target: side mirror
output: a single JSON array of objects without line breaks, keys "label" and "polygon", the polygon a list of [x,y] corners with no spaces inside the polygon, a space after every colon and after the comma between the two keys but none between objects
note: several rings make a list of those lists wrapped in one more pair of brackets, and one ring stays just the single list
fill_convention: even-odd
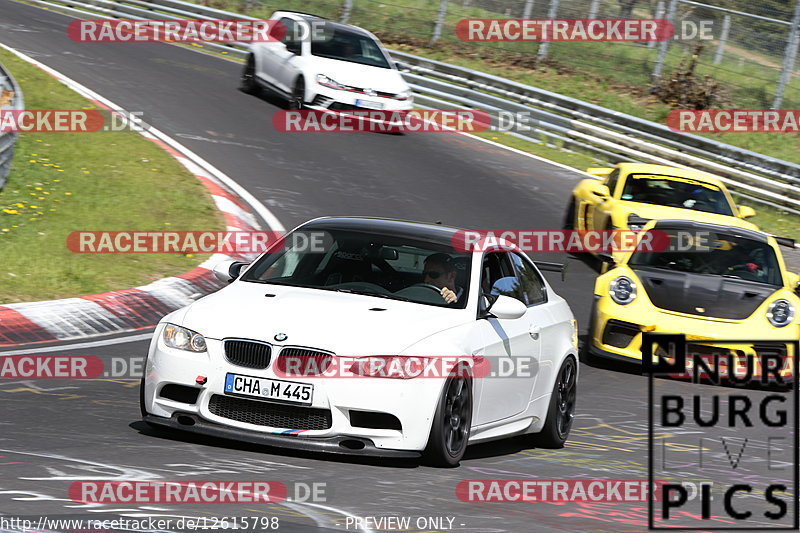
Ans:
[{"label": "side mirror", "polygon": [[242,271],[249,263],[240,261],[226,260],[214,265],[212,271],[216,279],[226,283],[230,283],[236,279]]},{"label": "side mirror", "polygon": [[608,167],[594,167],[586,169],[586,172],[591,175],[598,176],[606,176],[613,172],[616,168]]},{"label": "side mirror", "polygon": [[411,70],[409,65],[405,63],[397,61],[396,63],[395,61],[395,66],[399,71],[403,71],[407,72]]},{"label": "side mirror", "polygon": [[488,311],[493,315],[499,319],[516,319],[521,317],[527,312],[527,307],[520,301],[514,298],[507,296],[500,295],[489,308]]},{"label": "side mirror", "polygon": [[295,55],[301,55],[301,51],[302,43],[297,41],[287,41],[285,44],[288,51],[294,54]]},{"label": "side mirror", "polygon": [[756,215],[756,211],[752,208],[748,206],[741,206],[738,208],[740,217],[741,218],[743,219],[752,217]]},{"label": "side mirror", "polygon": [[603,199],[607,199],[611,197],[610,189],[605,185],[597,183],[591,190],[592,194],[597,197]]}]

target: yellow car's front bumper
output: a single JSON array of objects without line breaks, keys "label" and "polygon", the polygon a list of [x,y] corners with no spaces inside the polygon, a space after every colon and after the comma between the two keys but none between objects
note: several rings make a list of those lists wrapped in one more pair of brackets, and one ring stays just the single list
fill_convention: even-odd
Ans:
[{"label": "yellow car's front bumper", "polygon": [[[698,317],[662,310],[654,306],[645,298],[640,297],[628,305],[617,305],[610,297],[595,295],[588,342],[588,351],[592,356],[608,358],[630,362],[642,362],[642,332],[685,334],[687,342],[703,345],[708,344],[736,355],[738,360],[744,361],[747,356],[773,352],[783,344],[800,339],[800,325],[794,324],[781,328],[772,327],[759,309],[745,320],[727,320]],[[793,350],[790,345],[785,348],[790,357],[786,358],[780,374],[791,377],[793,365]]]}]

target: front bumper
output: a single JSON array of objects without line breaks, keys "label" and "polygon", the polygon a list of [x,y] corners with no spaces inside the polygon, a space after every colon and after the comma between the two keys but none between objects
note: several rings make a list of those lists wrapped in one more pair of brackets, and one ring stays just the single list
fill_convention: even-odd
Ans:
[{"label": "front bumper", "polygon": [[406,458],[417,458],[421,455],[418,451],[378,449],[370,439],[342,436],[322,438],[306,438],[293,435],[282,435],[268,434],[231,427],[213,423],[193,414],[176,411],[170,418],[166,418],[149,415],[144,416],[143,420],[148,423],[197,434],[262,445],[294,449],[304,451],[319,451],[328,453],[377,457]]},{"label": "front bumper", "polygon": [[[256,370],[235,365],[226,360],[222,340],[207,339],[207,353],[193,353],[166,347],[161,339],[164,325],[159,324],[149,350],[145,371],[144,406],[151,422],[184,430],[235,438],[282,446],[371,455],[410,456],[405,452],[419,452],[425,449],[444,379],[396,379],[361,377],[348,378],[292,377],[278,376],[270,369]],[[314,384],[311,405],[288,404],[225,394],[225,377],[227,373]],[[384,425],[365,427],[355,424],[355,412],[395,417],[397,426]],[[212,398],[235,398],[246,401],[248,411],[224,411],[213,409]],[[165,387],[171,385],[191,389],[192,397],[184,399],[164,395]],[[179,424],[177,416],[191,417],[195,425]],[[347,441],[362,442],[363,448],[347,450]],[[238,416],[240,412],[253,413],[261,418],[257,420]],[[202,385],[196,381],[201,375],[206,381]],[[324,415],[325,423],[319,424],[320,415]],[[280,423],[281,427],[269,425]],[[284,409],[290,407],[288,415]]]},{"label": "front bumper", "polygon": [[413,97],[403,100],[373,96],[349,91],[330,88],[319,84],[314,84],[315,93],[310,103],[311,107],[336,111],[360,110],[369,111],[381,110],[386,111],[402,111],[411,110],[413,105]]},{"label": "front bumper", "polygon": [[[657,334],[683,334],[688,342],[695,344],[712,344],[736,354],[753,356],[762,351],[755,343],[765,342],[786,343],[800,336],[800,327],[793,325],[782,328],[771,327],[763,318],[764,324],[759,324],[758,310],[751,318],[740,321],[730,321],[696,318],[660,310],[640,298],[626,306],[618,305],[608,297],[596,297],[588,342],[588,352],[594,356],[633,363],[642,362],[642,333],[646,331]],[[793,360],[788,356],[781,373],[787,377],[792,374]]]}]

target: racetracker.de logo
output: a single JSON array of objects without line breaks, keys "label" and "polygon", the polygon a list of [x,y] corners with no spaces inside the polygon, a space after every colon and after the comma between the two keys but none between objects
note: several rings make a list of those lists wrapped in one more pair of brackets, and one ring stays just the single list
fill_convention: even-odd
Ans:
[{"label": "racetracker.de logo", "polygon": [[285,34],[285,27],[276,21],[268,20],[76,20],[69,24],[67,34],[72,41],[85,43],[100,42],[278,42]]},{"label": "racetracker.de logo", "polygon": [[91,379],[99,377],[103,373],[104,363],[100,358],[92,356],[0,356],[0,379]]},{"label": "racetracker.de logo", "polygon": [[205,504],[230,503],[264,504],[279,503],[287,498],[287,487],[283,483],[273,481],[113,481],[76,481],[69,486],[69,498],[75,503],[102,504]]},{"label": "racetracker.de logo", "polygon": [[332,244],[332,236],[324,231],[297,231],[285,236],[282,232],[263,231],[76,231],[69,234],[67,238],[67,247],[71,252],[79,254],[134,253],[160,253],[191,254],[213,253],[236,254],[259,254],[269,250],[273,252],[288,249],[313,253],[326,253]]},{"label": "racetracker.de logo", "polygon": [[35,110],[0,110],[0,133],[19,132],[56,133],[89,133],[98,132],[141,131],[141,112],[130,112],[125,116],[116,112],[101,110]]},{"label": "racetracker.de logo", "polygon": [[289,111],[283,110],[273,114],[273,125],[277,131],[288,133],[305,132],[321,133],[340,132],[365,132],[388,133],[421,132],[450,132],[454,131],[473,132],[483,132],[490,128],[491,118],[487,112],[476,110],[363,110],[340,112],[325,110],[309,110]]},{"label": "racetracker.de logo", "polygon": [[[648,502],[648,480],[526,480],[463,480],[456,485],[456,495],[462,502],[477,503],[571,502]],[[654,498],[658,499],[660,495],[659,488],[663,481],[654,482]]]},{"label": "racetracker.de logo", "polygon": [[788,133],[800,133],[800,110],[673,110],[667,116],[667,126],[674,131],[684,132],[725,133],[763,132]]},{"label": "racetracker.de logo", "polygon": [[591,42],[612,41],[665,41],[674,35],[673,25],[666,19],[462,19],[457,23],[456,34],[459,39],[466,41],[583,41]]},{"label": "racetracker.de logo", "polygon": [[595,231],[571,230],[499,230],[459,230],[453,235],[452,246],[456,251],[481,253],[496,248],[518,249],[529,252],[582,253],[604,253],[640,251],[645,252],[665,251],[670,247],[670,239],[664,231],[652,230],[642,234],[634,231],[618,230]]}]

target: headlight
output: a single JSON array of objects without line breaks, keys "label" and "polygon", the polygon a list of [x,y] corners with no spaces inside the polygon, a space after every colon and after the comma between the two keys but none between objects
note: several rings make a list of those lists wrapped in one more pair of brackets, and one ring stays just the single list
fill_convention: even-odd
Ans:
[{"label": "headlight", "polygon": [[165,344],[169,347],[198,353],[206,351],[206,341],[202,335],[186,328],[172,324],[167,324],[163,332],[163,339]]},{"label": "headlight", "polygon": [[339,83],[325,75],[321,74],[318,74],[316,79],[318,84],[336,89],[344,89],[347,87],[344,85]]},{"label": "headlight", "polygon": [[642,218],[635,214],[630,214],[628,217],[627,222],[629,229],[634,232],[638,232],[642,230],[645,225],[651,220],[649,219]]},{"label": "headlight", "polygon": [[625,276],[621,276],[616,278],[610,283],[609,294],[613,301],[621,305],[625,305],[631,303],[635,298],[637,293],[636,288],[636,284],[629,278]]},{"label": "headlight", "polygon": [[784,327],[791,323],[794,317],[794,308],[788,300],[780,299],[771,303],[767,309],[766,316],[769,322],[776,327]]}]

